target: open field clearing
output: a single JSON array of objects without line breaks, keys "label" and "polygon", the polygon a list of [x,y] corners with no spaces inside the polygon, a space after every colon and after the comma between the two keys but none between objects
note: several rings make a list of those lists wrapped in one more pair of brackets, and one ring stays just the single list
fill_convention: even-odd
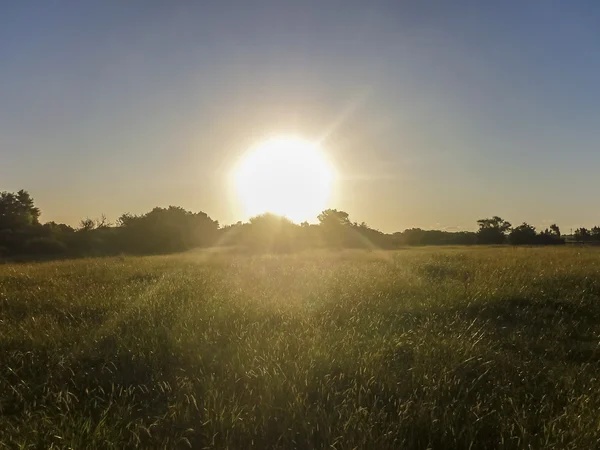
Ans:
[{"label": "open field clearing", "polygon": [[318,252],[294,255],[248,256],[203,252],[167,256],[87,259],[45,263],[0,265],[0,448],[296,448],[459,449],[596,448],[600,439],[600,250],[589,248],[501,248],[421,248],[390,252]]}]

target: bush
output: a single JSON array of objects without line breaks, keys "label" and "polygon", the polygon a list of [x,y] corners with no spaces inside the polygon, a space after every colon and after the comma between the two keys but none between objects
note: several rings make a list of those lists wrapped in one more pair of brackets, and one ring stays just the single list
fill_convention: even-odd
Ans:
[{"label": "bush", "polygon": [[25,245],[25,250],[27,254],[38,255],[58,255],[65,254],[67,250],[66,245],[62,242],[58,240],[52,238],[42,237],[34,238],[27,241]]}]

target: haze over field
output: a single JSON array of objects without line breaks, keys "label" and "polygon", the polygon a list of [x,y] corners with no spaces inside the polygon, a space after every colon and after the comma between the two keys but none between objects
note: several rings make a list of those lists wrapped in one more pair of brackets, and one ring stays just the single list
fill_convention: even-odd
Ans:
[{"label": "haze over field", "polygon": [[600,55],[600,5],[595,1],[566,2],[322,1],[284,2],[263,0],[224,2],[11,2],[0,9],[0,189],[9,191],[30,190],[43,212],[42,220],[77,224],[81,218],[106,214],[112,221],[125,211],[140,214],[156,206],[179,205],[191,211],[204,211],[224,225],[247,219],[247,211],[229,175],[248,149],[274,136],[292,136],[318,143],[337,174],[324,207],[339,208],[385,232],[412,227],[473,230],[477,219],[495,214],[527,221],[542,229],[555,222],[567,229],[600,223],[600,210],[588,207],[597,188],[598,146]]}]

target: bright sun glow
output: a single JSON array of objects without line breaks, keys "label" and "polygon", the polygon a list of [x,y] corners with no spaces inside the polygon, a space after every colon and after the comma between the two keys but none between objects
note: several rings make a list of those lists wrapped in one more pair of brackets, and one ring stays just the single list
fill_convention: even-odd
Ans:
[{"label": "bright sun glow", "polygon": [[297,138],[276,138],[267,141],[249,151],[242,159],[234,174],[237,192],[249,217],[267,212],[284,216],[298,223],[305,220],[312,220],[325,208],[331,192],[331,186],[334,176],[332,168],[323,155],[318,145]]}]

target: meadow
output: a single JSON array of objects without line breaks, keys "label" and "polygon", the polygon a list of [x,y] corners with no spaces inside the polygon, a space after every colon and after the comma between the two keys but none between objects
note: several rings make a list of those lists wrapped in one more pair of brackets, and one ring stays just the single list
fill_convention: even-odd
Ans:
[{"label": "meadow", "polygon": [[375,251],[312,252],[288,255],[237,255],[208,251],[165,256],[97,258],[54,262],[0,265],[0,448],[144,448],[449,449],[598,448],[600,440],[600,250],[586,247],[518,248],[413,248],[391,252]]}]

